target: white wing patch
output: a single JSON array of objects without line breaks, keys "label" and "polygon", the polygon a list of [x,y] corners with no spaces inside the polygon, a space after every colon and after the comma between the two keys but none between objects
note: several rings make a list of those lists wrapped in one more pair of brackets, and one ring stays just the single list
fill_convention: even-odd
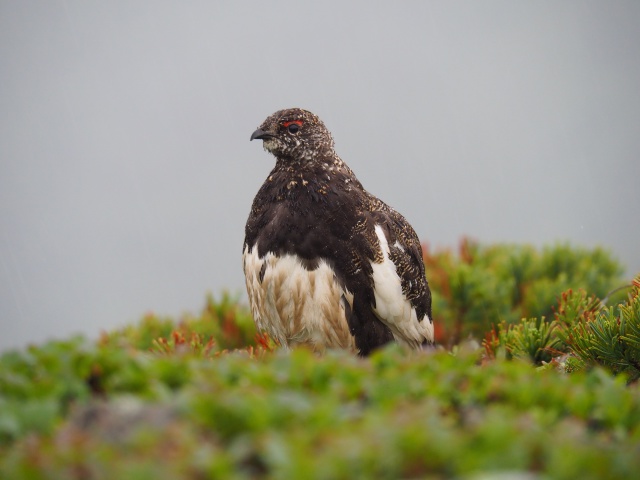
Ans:
[{"label": "white wing patch", "polygon": [[322,351],[326,348],[338,348],[355,350],[355,340],[349,330],[342,297],[352,306],[354,296],[341,287],[335,278],[334,272],[324,260],[319,261],[317,268],[311,270],[304,267],[297,256],[288,254],[280,257],[268,252],[264,257],[258,257],[258,249],[255,245],[250,253],[246,245],[243,254],[243,263],[248,294],[253,316],[258,329],[266,331],[284,347],[300,344],[310,345],[315,351]]},{"label": "white wing patch", "polygon": [[[394,264],[389,257],[390,248],[383,230],[380,225],[376,225],[375,230],[384,258],[382,263],[372,263],[374,286],[374,294],[376,305],[374,311],[376,315],[391,331],[396,341],[412,348],[419,348],[425,339],[433,341],[434,336],[433,325],[427,315],[418,322],[416,310],[406,298],[402,292],[401,281]],[[401,245],[396,242],[395,247],[404,250]]]}]

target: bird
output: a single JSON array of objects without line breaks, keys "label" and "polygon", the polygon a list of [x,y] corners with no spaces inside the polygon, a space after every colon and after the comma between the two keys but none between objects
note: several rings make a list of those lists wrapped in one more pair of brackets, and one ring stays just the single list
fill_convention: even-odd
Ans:
[{"label": "bird", "polygon": [[317,115],[300,108],[289,108],[272,113],[251,135],[249,140],[262,140],[264,149],[276,157],[275,165],[254,198],[246,225],[242,259],[249,302],[256,327],[286,348],[304,345],[319,353],[335,349],[348,350],[363,357],[392,341],[414,350],[426,349],[434,343],[431,294],[425,272],[420,241],[413,228],[401,214],[365,189],[350,168],[336,153],[333,136]]}]

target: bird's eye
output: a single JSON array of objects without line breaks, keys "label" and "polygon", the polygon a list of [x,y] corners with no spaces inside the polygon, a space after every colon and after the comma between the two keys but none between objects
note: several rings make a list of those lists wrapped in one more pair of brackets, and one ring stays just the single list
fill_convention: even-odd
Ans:
[{"label": "bird's eye", "polygon": [[285,128],[287,128],[290,133],[294,134],[298,132],[303,122],[300,120],[295,120],[291,121],[287,121],[282,124]]}]

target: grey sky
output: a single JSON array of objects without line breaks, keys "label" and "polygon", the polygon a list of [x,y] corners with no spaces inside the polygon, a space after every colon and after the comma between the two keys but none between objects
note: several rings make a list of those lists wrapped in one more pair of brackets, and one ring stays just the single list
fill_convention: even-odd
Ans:
[{"label": "grey sky", "polygon": [[0,349],[81,331],[90,335],[137,319],[148,310],[171,315],[200,309],[207,291],[245,293],[240,261],[244,225],[253,196],[272,167],[273,160],[250,135],[266,116],[281,108],[300,106],[320,115],[334,135],[338,152],[367,188],[406,215],[422,239],[435,246],[455,245],[465,233],[482,241],[528,242],[538,245],[567,240],[579,246],[604,245],[626,264],[629,276],[639,271],[640,141],[640,2],[612,1],[518,2],[507,1],[379,2],[154,2],[0,1]]}]

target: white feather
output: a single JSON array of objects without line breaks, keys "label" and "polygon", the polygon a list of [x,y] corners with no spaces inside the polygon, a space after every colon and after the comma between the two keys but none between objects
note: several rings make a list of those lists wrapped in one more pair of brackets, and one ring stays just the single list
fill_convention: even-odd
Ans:
[{"label": "white feather", "polygon": [[375,225],[375,231],[384,257],[381,263],[372,262],[374,286],[374,295],[376,304],[374,311],[377,317],[389,327],[397,342],[415,348],[419,347],[425,338],[432,341],[434,337],[433,325],[426,314],[419,322],[416,311],[402,292],[401,280],[397,272],[395,264],[389,259],[389,245],[381,225]]},{"label": "white feather", "polygon": [[[258,256],[257,244],[250,252],[246,246],[243,255],[243,263],[251,308],[258,329],[266,331],[284,346],[306,344],[319,351],[329,348],[344,348],[355,349],[355,340],[349,331],[342,296],[352,305],[354,296],[341,287],[336,280],[333,270],[324,260],[320,260],[317,268],[310,270],[304,267],[297,256],[288,254],[280,257],[268,252],[263,258]],[[266,263],[262,281],[259,274]]]}]

